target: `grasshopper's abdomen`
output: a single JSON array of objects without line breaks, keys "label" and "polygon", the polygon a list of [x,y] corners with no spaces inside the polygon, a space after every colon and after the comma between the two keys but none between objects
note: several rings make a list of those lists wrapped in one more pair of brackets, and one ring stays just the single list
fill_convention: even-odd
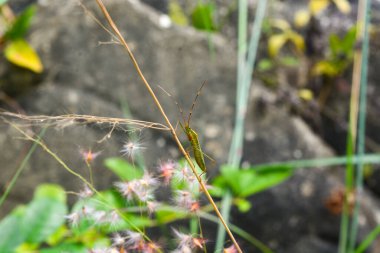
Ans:
[{"label": "grasshopper's abdomen", "polygon": [[193,149],[194,157],[198,165],[203,172],[206,172],[206,167],[204,159],[204,156],[199,142],[197,133],[189,127],[187,125],[185,128],[186,134],[188,138]]}]

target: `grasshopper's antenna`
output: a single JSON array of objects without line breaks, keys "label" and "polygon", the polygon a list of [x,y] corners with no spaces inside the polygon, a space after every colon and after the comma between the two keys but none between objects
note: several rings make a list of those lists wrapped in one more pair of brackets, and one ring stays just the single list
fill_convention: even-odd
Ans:
[{"label": "grasshopper's antenna", "polygon": [[202,85],[199,89],[196,95],[190,110],[189,113],[188,119],[187,121],[187,125],[189,126],[193,110],[195,106],[197,100],[200,94],[202,89],[207,82],[206,80],[205,80]]},{"label": "grasshopper's antenna", "polygon": [[174,102],[178,108],[183,120],[184,125],[186,122],[182,108],[180,107],[178,103],[171,94],[162,87],[163,86],[157,85],[162,91],[166,93],[166,95],[170,97]]}]

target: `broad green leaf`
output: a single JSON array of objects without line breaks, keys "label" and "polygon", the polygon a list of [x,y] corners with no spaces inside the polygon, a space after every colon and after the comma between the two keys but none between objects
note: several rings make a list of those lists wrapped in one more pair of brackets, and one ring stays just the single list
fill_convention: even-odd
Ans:
[{"label": "broad green leaf", "polygon": [[199,30],[214,31],[216,30],[216,26],[214,23],[213,18],[215,11],[215,6],[211,3],[207,3],[205,4],[199,3],[194,9],[191,16],[192,20],[192,25]]},{"label": "broad green leaf", "polygon": [[287,41],[288,39],[288,35],[284,33],[280,33],[282,34],[278,34],[270,36],[268,43],[268,52],[271,57],[275,57],[277,56],[279,51],[284,45]]},{"label": "broad green leaf", "polygon": [[[281,166],[276,169],[272,169],[264,172],[265,171],[254,173],[256,174],[251,184],[246,184],[242,189],[239,196],[244,197],[246,197],[258,192],[265,190],[279,184],[287,179],[293,174],[291,169],[290,169],[286,167],[281,167]],[[247,171],[256,172],[254,168],[250,169]]]},{"label": "broad green leaf", "polygon": [[248,169],[242,169],[238,170],[225,165],[221,167],[221,172],[223,179],[232,192],[235,197],[246,197],[255,193],[262,191],[280,183],[292,175],[292,170],[288,167],[281,166],[277,167],[273,167],[269,169],[258,172],[254,168]]},{"label": "broad green leaf", "polygon": [[9,42],[5,49],[5,57],[12,63],[21,67],[23,67],[28,69],[37,73],[41,73],[43,70],[43,66],[39,57],[35,51],[25,40],[19,39],[18,40],[12,41]]},{"label": "broad green leaf", "polygon": [[351,7],[350,3],[346,0],[333,0],[338,9],[339,9],[342,13],[347,14],[351,12]]},{"label": "broad green leaf", "polygon": [[14,252],[15,248],[19,246],[25,239],[25,234],[22,228],[22,219],[24,215],[25,211],[25,207],[18,207],[7,216],[0,222],[0,252]]},{"label": "broad green leaf", "polygon": [[178,25],[186,25],[188,24],[188,20],[184,12],[179,4],[177,0],[170,0],[169,5],[169,15],[171,19],[173,22],[174,23]]},{"label": "broad green leaf", "polygon": [[116,158],[109,158],[105,160],[105,166],[116,174],[121,180],[125,180],[130,181],[136,179],[140,179],[143,175],[143,171],[140,169],[129,163],[125,160],[120,158],[114,157]]},{"label": "broad green leaf", "polygon": [[311,11],[312,15],[316,15],[318,14],[325,9],[329,5],[330,1],[328,0],[310,0],[309,5],[309,10]]},{"label": "broad green leaf", "polygon": [[87,248],[82,244],[78,243],[64,243],[48,249],[42,249],[38,251],[41,253],[60,253],[64,252],[77,253],[87,253],[89,252]]},{"label": "broad green leaf", "polygon": [[24,10],[22,14],[18,16],[10,28],[5,34],[5,38],[8,40],[15,40],[23,38],[27,31],[30,25],[31,20],[35,13],[36,9],[33,5]]},{"label": "broad green leaf", "polygon": [[26,207],[25,214],[23,218],[23,222],[22,229],[25,233],[27,243],[40,243],[47,239],[47,237],[53,234],[65,221],[65,215],[67,211],[65,191],[59,186],[55,185],[44,184],[39,186],[36,191],[33,199],[30,204]]}]

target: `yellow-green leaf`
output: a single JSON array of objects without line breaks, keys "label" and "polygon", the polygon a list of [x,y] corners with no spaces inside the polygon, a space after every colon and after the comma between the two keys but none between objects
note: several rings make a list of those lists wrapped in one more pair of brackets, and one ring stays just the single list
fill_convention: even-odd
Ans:
[{"label": "yellow-green leaf", "polygon": [[329,0],[310,0],[309,4],[309,8],[312,14],[312,15],[316,15],[326,8],[329,4]]},{"label": "yellow-green leaf", "polygon": [[9,42],[9,43],[5,49],[5,56],[10,62],[14,64],[31,70],[37,73],[41,73],[43,70],[43,66],[39,57],[35,51],[25,40],[19,39],[14,41]]},{"label": "yellow-green leaf", "polygon": [[302,99],[306,101],[308,101],[312,100],[314,96],[312,91],[308,89],[300,89],[298,92],[298,96]]},{"label": "yellow-green leaf", "polygon": [[336,76],[338,73],[338,71],[336,67],[331,63],[327,61],[321,61],[317,63],[316,63],[312,69],[312,74],[315,75],[319,75]]},{"label": "yellow-green leaf", "polygon": [[299,52],[303,52],[305,48],[305,44],[304,39],[302,36],[295,32],[289,32],[288,34],[288,38],[296,47],[296,48]]},{"label": "yellow-green leaf", "polygon": [[299,10],[301,11],[297,11],[294,18],[294,23],[296,27],[301,28],[305,26],[309,23],[310,19],[310,12],[306,10]]},{"label": "yellow-green leaf", "polygon": [[287,42],[288,38],[287,34],[283,33],[281,34],[274,35],[269,38],[268,45],[268,52],[271,57],[273,57],[277,56],[279,51],[284,45]]},{"label": "yellow-green leaf", "polygon": [[169,3],[169,15],[171,19],[173,22],[174,23],[178,25],[186,25],[188,24],[188,20],[185,14],[177,0],[171,0]]},{"label": "yellow-green leaf", "polygon": [[351,12],[351,7],[350,3],[346,0],[333,0],[338,9],[339,9],[342,13],[347,14]]},{"label": "yellow-green leaf", "polygon": [[282,19],[274,19],[270,21],[272,26],[275,28],[277,28],[284,31],[291,29],[291,27],[287,21]]}]

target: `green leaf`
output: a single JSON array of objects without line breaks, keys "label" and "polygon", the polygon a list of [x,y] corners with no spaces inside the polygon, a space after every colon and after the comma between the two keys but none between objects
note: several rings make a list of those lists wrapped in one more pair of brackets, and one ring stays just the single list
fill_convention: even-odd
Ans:
[{"label": "green leaf", "polygon": [[206,3],[206,4],[199,3],[194,9],[191,16],[192,20],[192,25],[199,30],[214,31],[216,30],[216,25],[214,24],[213,17],[215,12],[215,8],[214,4],[210,3]]},{"label": "green leaf", "polygon": [[0,5],[1,5],[5,4],[8,0],[0,0]]},{"label": "green leaf", "polygon": [[279,184],[280,183],[286,180],[293,174],[293,170],[288,167],[286,167],[280,166],[276,168],[272,168],[269,170],[258,172],[255,171],[255,167],[247,170],[251,172],[255,172],[255,176],[251,183],[252,184],[245,184],[240,193],[241,198],[242,197],[246,197],[258,192],[265,190]]},{"label": "green leaf", "polygon": [[257,67],[259,71],[267,71],[273,68],[274,66],[273,61],[269,59],[265,58],[266,59],[263,59],[258,62],[258,66]]},{"label": "green leaf", "polygon": [[30,6],[29,8],[25,9],[21,15],[19,15],[11,27],[5,34],[5,39],[10,40],[14,40],[18,39],[23,38],[29,28],[31,21],[31,20],[34,15],[36,10],[35,6]]},{"label": "green leaf", "polygon": [[158,223],[161,224],[166,224],[170,222],[172,222],[179,219],[182,219],[188,216],[188,212],[187,211],[177,210],[172,209],[168,208],[169,209],[160,209],[156,211],[156,218]]},{"label": "green leaf", "polygon": [[370,232],[364,240],[365,241],[361,242],[357,249],[356,248],[355,253],[361,253],[365,252],[367,248],[369,248],[374,240],[379,237],[380,233],[380,225],[377,226],[377,227]]},{"label": "green leaf", "polygon": [[26,236],[26,242],[31,243],[42,243],[46,238],[54,233],[65,221],[65,215],[67,211],[65,191],[59,186],[55,185],[44,184],[39,186],[36,191],[32,202],[27,206],[23,220],[22,230],[23,230]]},{"label": "green leaf", "polygon": [[3,219],[0,223],[0,252],[8,253],[14,252],[15,248],[21,244],[25,239],[25,234],[22,228],[22,219],[24,215],[25,211],[25,207],[18,207],[10,214]]},{"label": "green leaf", "polygon": [[26,41],[21,39],[17,39],[8,43],[5,49],[4,54],[5,52],[5,57],[12,63],[21,67],[27,68],[28,69],[37,73],[41,73],[43,70],[43,66],[39,57],[35,51]]},{"label": "green leaf", "polygon": [[251,207],[251,203],[245,199],[241,198],[238,198],[234,200],[234,204],[238,207],[239,211],[244,213],[245,212],[249,211]]},{"label": "green leaf", "polygon": [[352,54],[353,49],[355,45],[356,39],[356,26],[354,26],[348,30],[341,42],[341,46],[343,53],[347,54]]},{"label": "green leaf", "polygon": [[335,58],[340,52],[341,44],[341,41],[339,37],[335,34],[331,34],[329,38],[329,44],[331,52]]},{"label": "green leaf", "polygon": [[88,249],[82,244],[78,243],[63,243],[63,244],[47,249],[42,249],[38,251],[41,253],[60,253],[64,252],[77,253],[88,253]]},{"label": "green leaf", "polygon": [[60,226],[55,232],[48,237],[46,241],[48,244],[53,246],[56,245],[63,240],[66,235],[69,231],[67,227],[64,225]]},{"label": "green leaf", "polygon": [[265,170],[258,171],[254,168],[248,169],[237,169],[226,165],[221,166],[221,173],[224,180],[218,179],[220,184],[226,184],[226,186],[232,190],[234,197],[246,197],[269,188],[278,184],[285,180],[292,175],[292,169],[286,166],[271,167]]},{"label": "green leaf", "polygon": [[137,168],[123,159],[115,157],[116,158],[109,158],[105,160],[105,166],[116,174],[121,180],[125,180],[130,181],[132,180],[141,178],[143,176],[143,172],[141,169]]},{"label": "green leaf", "polygon": [[285,66],[292,67],[298,66],[299,64],[299,60],[297,58],[289,56],[284,56],[279,59],[281,64]]}]

